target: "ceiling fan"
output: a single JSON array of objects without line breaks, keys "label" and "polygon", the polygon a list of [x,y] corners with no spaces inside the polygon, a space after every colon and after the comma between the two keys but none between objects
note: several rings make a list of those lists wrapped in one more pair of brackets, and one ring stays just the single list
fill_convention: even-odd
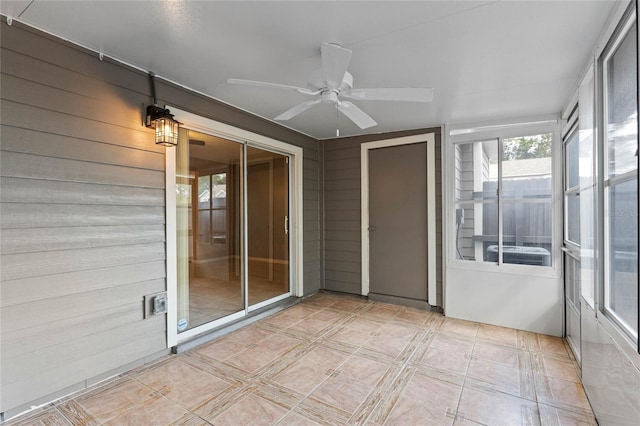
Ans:
[{"label": "ceiling fan", "polygon": [[373,88],[353,89],[353,77],[347,70],[353,52],[334,43],[321,43],[321,57],[322,67],[312,73],[309,84],[307,88],[257,81],[229,78],[226,83],[263,87],[293,91],[315,97],[298,105],[277,116],[275,120],[288,120],[322,102],[335,105],[338,110],[362,129],[368,128],[376,125],[376,121],[351,102],[343,99],[378,101],[431,102],[433,98],[433,88]]}]

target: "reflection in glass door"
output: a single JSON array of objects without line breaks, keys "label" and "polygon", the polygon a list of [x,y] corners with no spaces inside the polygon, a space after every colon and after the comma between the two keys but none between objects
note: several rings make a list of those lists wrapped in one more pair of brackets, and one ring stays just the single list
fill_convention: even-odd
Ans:
[{"label": "reflection in glass door", "polygon": [[247,147],[247,227],[248,275],[248,305],[253,306],[289,292],[289,234],[288,230],[289,212],[289,170],[288,157],[252,147]]},{"label": "reflection in glass door", "polygon": [[182,331],[193,328],[244,309],[241,269],[241,179],[240,170],[243,148],[241,144],[187,130],[177,146],[177,164],[176,173],[178,196],[177,201],[178,295],[178,330]]},{"label": "reflection in glass door", "polygon": [[288,234],[289,180],[288,157],[217,137],[182,128],[176,154],[176,227],[178,310],[178,332],[189,330],[222,318],[270,303],[275,298],[289,295],[289,238]]}]

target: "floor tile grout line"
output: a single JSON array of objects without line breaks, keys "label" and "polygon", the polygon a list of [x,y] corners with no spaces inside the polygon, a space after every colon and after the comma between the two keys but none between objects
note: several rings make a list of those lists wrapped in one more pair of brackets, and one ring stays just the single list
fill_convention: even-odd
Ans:
[{"label": "floor tile grout line", "polygon": [[469,370],[472,361],[478,335],[476,330],[476,334],[473,341],[473,345],[471,349],[471,354],[470,352],[469,357],[463,378],[462,384],[460,388],[460,392],[453,415],[451,424],[454,425],[457,419],[460,406],[462,399],[463,392],[464,392]]},{"label": "floor tile grout line", "polygon": [[[375,420],[374,416],[378,408],[385,403],[385,395],[403,375],[410,375],[403,379],[404,386],[398,391],[397,396],[399,397],[417,371],[415,363],[418,353],[424,349],[428,350],[429,346],[424,346],[426,337],[431,333],[448,335],[456,338],[456,330],[460,331],[458,338],[466,334],[464,327],[460,328],[454,325],[446,332],[447,317],[441,317],[435,318],[431,315],[418,326],[413,323],[402,323],[398,319],[403,307],[395,314],[387,318],[375,315],[374,309],[378,306],[387,306],[375,302],[361,305],[358,309],[351,312],[331,310],[331,305],[326,306],[322,305],[314,306],[315,313],[305,316],[304,319],[308,319],[324,311],[333,313],[337,319],[303,339],[299,336],[295,337],[301,341],[293,347],[322,347],[344,353],[344,358],[332,369],[336,371],[344,367],[348,360],[360,353],[362,356],[383,362],[393,369],[388,379],[384,379],[385,389],[379,391],[374,384],[368,395],[352,413],[350,418],[362,425]],[[371,349],[371,356],[362,351],[366,342],[357,347],[341,348],[340,345],[332,346],[332,336],[338,331],[348,329],[353,320],[359,318],[376,323],[379,328],[389,326],[402,326],[415,331],[413,337],[409,339],[404,350],[397,354],[393,360],[388,355],[382,356],[385,352],[379,351],[380,357],[374,356],[377,350]],[[563,361],[565,357],[561,356],[557,339],[551,340],[532,332],[521,332],[526,334],[521,343],[517,341],[516,350],[526,352],[530,366],[530,370],[524,370],[533,382],[532,384],[538,421],[542,422],[543,418],[551,415],[551,411],[546,411],[543,417],[541,406],[548,406],[556,412],[570,411],[575,414],[593,417],[593,413],[589,414],[587,409],[583,409],[578,405],[574,406],[578,401],[553,398],[552,403],[542,402],[540,395],[541,389],[536,379],[538,372],[546,375],[546,370],[536,370],[541,367],[533,361],[535,354],[538,363],[551,358]],[[65,402],[77,402],[76,398],[82,395],[90,395],[98,389],[116,385],[123,381],[132,380],[145,388],[150,390],[152,394],[163,397],[182,408],[185,413],[181,419],[186,419],[187,414],[209,425],[213,423],[165,394],[164,388],[156,389],[140,381],[142,374],[166,363],[175,361],[184,362],[184,359],[180,360],[178,355],[160,359],[156,362],[124,373],[99,385],[94,389],[87,388],[86,391],[52,403],[45,408],[55,413],[64,421],[74,424],[73,420],[63,411],[59,405]],[[272,369],[283,360],[278,357],[252,372],[238,369],[238,376],[243,385],[235,392],[223,401],[225,405],[220,405],[221,411],[216,411],[216,416],[225,412],[243,399],[246,395],[253,394],[259,396],[268,390],[270,386],[277,383],[270,380],[273,376]],[[306,395],[296,396],[295,392],[287,392],[287,386],[278,385],[278,389],[272,399],[266,399],[287,409],[282,416],[275,420],[273,424],[281,424],[287,416],[299,409],[317,389],[332,376],[327,375],[310,391]],[[477,327],[472,339],[467,339],[472,341],[469,357],[466,362],[461,384],[457,384],[459,391],[451,424],[459,420],[464,421],[464,413],[459,413],[464,391],[477,388],[470,382],[469,371],[477,348],[480,343],[490,343],[481,338],[479,330],[482,325],[474,322],[466,322]],[[567,362],[577,374],[582,390],[584,386],[576,366],[577,361],[571,357],[567,347],[567,342],[563,338],[562,342],[564,349],[569,355]],[[393,405],[388,406],[381,412],[387,415],[375,417],[380,421],[388,419],[398,403],[398,399],[392,399]],[[325,411],[331,418],[330,422],[349,423],[343,418],[346,414],[330,411]],[[321,405],[313,409],[311,404],[305,410],[312,408],[314,414],[308,419],[317,422],[322,411]],[[202,359],[193,356],[197,347],[184,354],[200,362],[204,362],[203,366],[210,363]],[[292,356],[282,357],[290,360],[303,358],[308,352],[303,352],[300,357]],[[494,390],[499,393],[513,397],[513,393]],[[243,395],[242,389],[254,389],[249,393]],[[573,381],[560,376],[553,376],[560,380]],[[260,392],[256,393],[264,383],[269,383]],[[380,394],[369,399],[375,392],[380,392]],[[189,362],[185,362],[192,367],[199,368]],[[369,334],[367,342],[371,340],[373,335]],[[433,375],[433,380],[442,380]],[[278,331],[270,330],[276,334],[284,329]],[[304,415],[304,410],[296,415]],[[218,397],[212,395],[213,401]],[[218,373],[213,376],[220,378]],[[278,398],[284,405],[278,403]],[[216,361],[211,357],[210,362]],[[518,339],[521,334],[518,330]],[[496,341],[497,346],[502,346]],[[546,401],[550,398],[542,398]],[[86,415],[92,415],[88,411]],[[368,312],[374,315],[367,315]],[[434,330],[433,325],[437,325]],[[554,397],[551,393],[549,397]],[[335,407],[340,410],[345,410]]]},{"label": "floor tile grout line", "polygon": [[[394,378],[389,381],[388,389],[395,383],[406,369],[410,368],[410,364],[414,354],[419,350],[420,344],[428,334],[430,331],[431,327],[425,324],[427,320],[426,320],[421,327],[421,331],[418,333],[423,333],[422,337],[416,340],[416,344],[410,355],[406,358],[402,364],[398,366],[398,370]],[[385,398],[381,398],[372,408],[370,412],[364,421],[364,425],[369,421],[374,414],[376,409],[381,405]],[[394,409],[392,408],[390,412]]]}]

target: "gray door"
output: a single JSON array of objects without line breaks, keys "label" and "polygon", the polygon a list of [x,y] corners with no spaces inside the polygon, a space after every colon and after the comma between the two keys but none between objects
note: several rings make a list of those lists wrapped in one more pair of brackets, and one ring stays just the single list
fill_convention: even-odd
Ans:
[{"label": "gray door", "polygon": [[370,292],[380,294],[427,301],[428,292],[427,285],[427,184],[426,166],[427,162],[427,143],[413,144],[369,150],[369,246]]}]

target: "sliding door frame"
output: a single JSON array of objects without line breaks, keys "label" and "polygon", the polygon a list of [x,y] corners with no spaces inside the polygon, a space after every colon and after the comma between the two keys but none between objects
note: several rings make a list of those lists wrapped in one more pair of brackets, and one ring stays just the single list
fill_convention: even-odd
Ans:
[{"label": "sliding door frame", "polygon": [[[175,149],[165,150],[166,206],[166,252],[167,308],[167,347],[171,348],[198,335],[245,316],[251,311],[292,295],[298,297],[303,296],[303,149],[265,136],[232,126],[182,110],[176,107],[165,105],[171,110],[175,117],[185,128],[226,139],[245,145],[289,156],[289,205],[290,281],[289,292],[251,307],[247,306],[241,311],[183,332],[177,333],[177,250],[176,227],[176,184]],[[247,223],[244,217],[242,223]]]}]

